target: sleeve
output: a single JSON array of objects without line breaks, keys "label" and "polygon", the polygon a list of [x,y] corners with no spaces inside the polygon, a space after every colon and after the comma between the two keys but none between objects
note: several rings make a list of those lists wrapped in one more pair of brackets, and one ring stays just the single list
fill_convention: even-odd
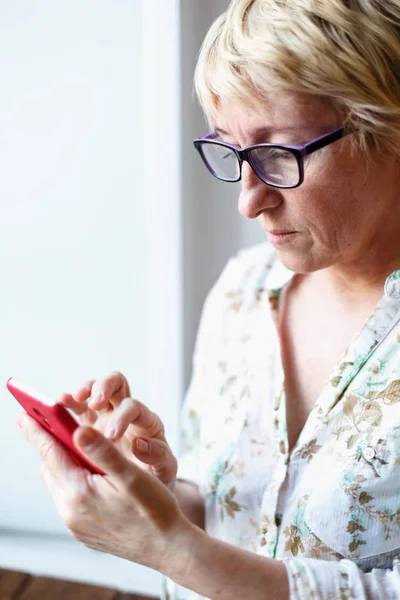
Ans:
[{"label": "sleeve", "polygon": [[374,569],[368,573],[362,572],[353,561],[345,559],[338,562],[313,559],[286,558],[282,559],[288,573],[290,590],[290,600],[309,600],[314,597],[323,600],[400,600],[400,556],[393,561],[393,569]]},{"label": "sleeve", "polygon": [[178,459],[178,468],[177,479],[187,481],[200,487],[200,436],[202,417],[203,413],[206,408],[207,400],[210,396],[209,391],[211,383],[210,368],[219,334],[222,330],[224,317],[226,309],[225,293],[237,270],[237,255],[229,260],[218,279],[206,297],[201,314],[192,361],[192,377],[185,397],[181,414],[181,441]]}]

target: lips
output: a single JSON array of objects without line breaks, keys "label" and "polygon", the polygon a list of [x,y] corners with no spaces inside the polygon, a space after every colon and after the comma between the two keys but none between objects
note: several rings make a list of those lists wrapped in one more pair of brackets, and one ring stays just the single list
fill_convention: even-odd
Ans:
[{"label": "lips", "polygon": [[285,244],[294,239],[298,232],[294,231],[284,230],[275,230],[267,232],[268,237],[271,242],[276,245],[281,245]]}]

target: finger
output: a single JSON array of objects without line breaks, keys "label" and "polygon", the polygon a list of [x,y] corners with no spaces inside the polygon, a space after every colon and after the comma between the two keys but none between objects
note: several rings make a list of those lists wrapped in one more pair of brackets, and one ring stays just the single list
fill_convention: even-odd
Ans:
[{"label": "finger", "polygon": [[[90,405],[92,399],[93,393],[93,387],[97,380],[88,380],[82,384],[77,390],[73,398],[78,405],[80,404],[84,406],[86,410],[91,410],[91,414],[84,420],[88,424],[92,424],[96,421],[98,412],[108,411],[110,407],[106,405],[105,410],[101,407],[93,409]],[[76,414],[80,414],[78,411]]]},{"label": "finger", "polygon": [[154,439],[134,438],[132,445],[132,450],[137,458],[142,462],[151,466],[154,474],[164,483],[170,483],[171,480],[175,478],[177,470],[177,460],[167,443],[161,440]]},{"label": "finger", "polygon": [[74,442],[78,448],[87,458],[90,462],[99,468],[125,486],[127,481],[131,483],[135,476],[139,476],[141,472],[139,468],[121,454],[114,444],[108,440],[98,431],[90,427],[80,427],[73,433]]},{"label": "finger", "polygon": [[73,396],[75,401],[78,403],[86,402],[91,396],[93,386],[96,380],[92,379],[94,380],[88,380],[81,384],[78,388]]},{"label": "finger", "polygon": [[[123,374],[117,371],[113,371],[106,376],[95,381],[92,387],[91,395],[91,399],[89,403],[90,407],[96,410],[107,408],[110,402],[114,406],[118,406],[121,399],[125,396],[130,396],[129,384]],[[117,399],[117,397],[120,392],[121,397]]]},{"label": "finger", "polygon": [[138,436],[153,437],[164,436],[164,427],[159,417],[141,402],[132,398],[124,398],[111,416],[105,434],[110,439],[116,440],[120,438],[131,424],[135,427],[135,432]]},{"label": "finger", "polygon": [[56,479],[65,476],[69,469],[76,471],[78,468],[62,445],[34,419],[25,413],[18,415],[17,422],[27,440],[37,451],[41,460],[44,469],[49,471]]},{"label": "finger", "polygon": [[59,399],[59,403],[71,410],[77,415],[80,415],[85,412],[89,410],[87,402],[77,402],[72,394],[67,393],[63,393]]},{"label": "finger", "polygon": [[168,454],[171,453],[170,449],[167,443],[160,440],[154,440],[137,437],[132,441],[132,449],[137,457],[144,462],[155,467],[159,467],[164,464],[168,457]]},{"label": "finger", "polygon": [[88,407],[87,402],[78,403],[71,394],[63,393],[59,399],[59,403],[66,407],[79,417],[81,421],[87,424],[91,425],[95,423],[97,419],[97,413]]}]

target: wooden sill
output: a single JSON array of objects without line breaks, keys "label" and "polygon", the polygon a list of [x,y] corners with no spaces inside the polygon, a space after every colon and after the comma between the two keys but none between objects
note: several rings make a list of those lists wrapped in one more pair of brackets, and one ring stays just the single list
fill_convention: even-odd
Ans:
[{"label": "wooden sill", "polygon": [[111,588],[101,587],[68,581],[36,576],[20,572],[8,570],[0,570],[0,600],[157,600],[156,598],[147,596],[140,596],[132,594],[125,594]]}]

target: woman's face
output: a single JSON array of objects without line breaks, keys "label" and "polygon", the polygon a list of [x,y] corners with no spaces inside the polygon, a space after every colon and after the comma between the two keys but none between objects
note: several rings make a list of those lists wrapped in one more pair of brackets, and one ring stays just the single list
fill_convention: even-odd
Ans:
[{"label": "woman's face", "polygon": [[[286,267],[298,273],[308,273],[335,265],[353,266],[369,260],[397,244],[396,251],[400,252],[400,178],[399,167],[395,158],[373,155],[374,163],[368,164],[361,151],[354,146],[353,133],[306,157],[304,182],[300,187],[286,190],[273,188],[260,180],[247,163],[243,162],[242,177],[242,189],[239,200],[239,212],[245,217],[258,220]],[[267,98],[263,111],[221,103],[213,123],[223,140],[243,147],[265,142],[304,144],[343,125],[334,111],[325,103],[317,99],[285,94]]]}]

